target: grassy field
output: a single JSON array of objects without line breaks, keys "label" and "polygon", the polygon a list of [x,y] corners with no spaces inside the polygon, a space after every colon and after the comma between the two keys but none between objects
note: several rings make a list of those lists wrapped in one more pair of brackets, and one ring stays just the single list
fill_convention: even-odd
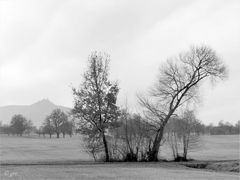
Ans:
[{"label": "grassy field", "polygon": [[205,179],[214,180],[239,180],[239,174],[235,173],[222,173],[211,171],[206,171],[172,165],[168,163],[111,163],[109,164],[100,164],[78,165],[54,165],[48,166],[44,165],[26,166],[10,166],[4,167],[0,169],[1,173],[0,179],[12,179],[36,180],[49,179],[65,179],[70,180],[74,179],[78,180],[87,179],[95,180],[104,179],[117,179],[115,180],[123,179],[140,180],[138,179],[146,180],[144,179],[153,180],[157,179],[166,180],[173,180],[177,179],[182,180],[207,180]]},{"label": "grassy field", "polygon": [[69,137],[57,139],[55,138],[49,139],[47,136],[46,138],[35,136],[18,137],[16,136],[0,136],[0,155],[1,163],[8,162],[10,163],[42,161],[52,161],[75,160],[90,160],[90,157],[84,152],[80,137],[79,136],[75,136],[72,138]]},{"label": "grassy field", "polygon": [[[212,136],[206,135],[201,137],[201,142],[200,140],[201,145],[198,150],[197,148],[191,152],[189,152],[189,158],[200,160],[233,160],[240,159],[240,136],[238,135],[214,135]],[[161,149],[160,156],[163,158],[171,159],[172,155],[168,145],[165,143]]]},{"label": "grassy field", "polygon": [[[18,137],[16,136],[8,136],[2,135],[0,138],[0,157],[1,163],[9,162],[10,163],[26,162],[51,161],[58,161],[73,160],[86,161],[92,160],[90,156],[84,151],[84,147],[81,141],[80,136],[76,136],[57,139],[55,138],[49,139],[47,136],[46,138],[35,136]],[[202,136],[202,146],[199,150],[189,153],[189,157],[194,159],[203,160],[233,160],[240,159],[240,155],[239,154],[240,150],[239,135],[223,135],[218,136]],[[171,159],[172,155],[171,152],[166,143],[161,149],[160,155],[162,158]]]},{"label": "grassy field", "polygon": [[[123,163],[97,164],[93,163],[91,157],[85,152],[80,136],[69,137],[57,139],[55,138],[52,139],[34,136],[25,137],[7,136],[0,136],[0,159],[2,164],[11,164],[16,163],[17,165],[9,165],[1,166],[0,170],[1,174],[0,179],[167,179],[165,180],[175,179],[239,179],[239,173],[219,172],[207,170],[189,168],[175,163]],[[233,160],[240,159],[239,155],[240,149],[239,136],[203,136],[202,139],[203,147],[198,151],[192,152],[188,155],[192,158],[200,160]],[[166,145],[161,148],[161,157],[169,159],[171,156],[169,149]],[[47,162],[48,165],[19,165],[20,164],[42,163]]]}]

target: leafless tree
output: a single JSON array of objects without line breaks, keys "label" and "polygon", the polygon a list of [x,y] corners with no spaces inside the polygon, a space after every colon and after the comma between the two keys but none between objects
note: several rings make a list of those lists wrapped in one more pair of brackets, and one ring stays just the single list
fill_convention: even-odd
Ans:
[{"label": "leafless tree", "polygon": [[157,82],[151,90],[148,98],[139,96],[140,104],[144,107],[146,116],[155,128],[155,135],[153,145],[149,153],[149,161],[157,161],[159,149],[163,135],[164,129],[168,121],[177,109],[187,102],[191,102],[196,97],[200,84],[204,81],[209,78],[213,81],[224,78],[226,75],[226,68],[214,51],[210,48],[206,46],[202,46],[198,47],[192,47],[188,52],[180,54],[177,58],[168,60],[167,63],[161,66]]},{"label": "leafless tree", "polygon": [[101,141],[101,137],[98,136],[98,134],[95,134],[95,136],[89,136],[83,137],[84,147],[85,147],[85,151],[91,155],[94,159],[94,161],[97,161],[98,157],[99,153],[100,155],[103,149],[104,148],[102,143]]},{"label": "leafless tree", "polygon": [[176,161],[186,161],[187,159],[188,152],[198,150],[200,149],[202,144],[201,141],[200,133],[198,131],[198,126],[200,123],[195,116],[194,112],[189,110],[184,111],[184,112],[182,116],[174,118],[171,118],[165,129],[167,135],[167,139],[172,150],[173,156]]},{"label": "leafless tree", "polygon": [[50,139],[54,133],[54,126],[52,121],[51,120],[50,116],[47,116],[44,122],[43,121],[42,131],[47,134],[49,134]]},{"label": "leafless tree", "polygon": [[47,115],[48,122],[49,120],[54,128],[55,133],[57,134],[57,138],[61,137],[59,136],[61,131],[61,127],[63,123],[67,121],[68,117],[67,116],[63,111],[59,109],[54,109],[56,110],[53,110],[51,114],[48,117]]},{"label": "leafless tree", "polygon": [[152,133],[151,128],[149,125],[143,118],[140,114],[130,113],[127,107],[123,109],[122,108],[121,113],[117,127],[110,131],[111,137],[112,137],[110,142],[111,148],[111,153],[112,153],[115,160],[126,161],[146,161],[147,159],[147,154],[149,150],[149,146],[151,145],[152,141]]}]

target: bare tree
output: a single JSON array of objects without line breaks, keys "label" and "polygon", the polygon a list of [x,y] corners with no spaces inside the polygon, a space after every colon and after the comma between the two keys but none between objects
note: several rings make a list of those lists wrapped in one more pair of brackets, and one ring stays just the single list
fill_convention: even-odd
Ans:
[{"label": "bare tree", "polygon": [[119,109],[116,104],[117,96],[119,90],[117,82],[111,82],[108,77],[109,73],[109,62],[110,60],[108,55],[94,52],[89,56],[89,67],[83,76],[84,80],[81,86],[78,90],[73,88],[74,99],[75,103],[73,111],[74,116],[80,120],[80,131],[86,135],[90,132],[98,133],[102,140],[104,147],[106,161],[110,161],[109,153],[108,144],[106,136],[107,129],[111,127],[117,119],[119,115],[118,110]]},{"label": "bare tree", "polygon": [[67,121],[68,117],[67,116],[63,111],[59,109],[56,109],[52,111],[52,112],[47,118],[51,123],[53,125],[55,133],[57,134],[57,137],[58,139],[61,131],[61,127],[63,123]]},{"label": "bare tree", "polygon": [[167,135],[167,139],[172,150],[173,156],[176,161],[186,161],[187,159],[188,152],[193,151],[200,149],[201,145],[202,145],[199,131],[198,130],[198,126],[200,123],[196,118],[193,111],[187,110],[185,110],[182,116],[175,118],[171,118],[165,129]]},{"label": "bare tree", "polygon": [[118,149],[122,150],[117,152],[119,153],[120,152],[124,161],[132,161],[145,160],[146,155],[148,151],[149,143],[150,142],[151,144],[151,132],[150,128],[147,123],[143,119],[141,115],[137,114],[132,114],[127,111],[127,109],[123,109],[121,114],[120,121],[120,126],[112,132],[114,140],[118,140]]},{"label": "bare tree", "polygon": [[215,52],[211,48],[204,46],[198,47],[192,47],[189,52],[181,54],[175,59],[168,60],[166,64],[161,67],[158,79],[155,85],[151,90],[148,98],[143,97],[139,97],[140,104],[145,108],[145,112],[146,116],[151,123],[155,126],[155,135],[153,145],[149,153],[149,161],[157,161],[159,149],[163,135],[164,129],[168,121],[174,113],[179,107],[187,102],[190,102],[196,97],[199,86],[202,82],[209,78],[213,81],[219,78],[221,79],[226,76],[226,69],[224,65],[217,56]]},{"label": "bare tree", "polygon": [[94,161],[98,161],[97,160],[98,155],[102,152],[103,148],[104,148],[102,143],[101,141],[101,137],[98,136],[98,134],[93,135],[95,136],[88,136],[83,138],[83,140],[86,152],[90,154],[91,154],[94,159]]},{"label": "bare tree", "polygon": [[42,127],[38,127],[38,129],[36,126],[35,133],[38,134],[39,138],[42,133]]},{"label": "bare tree", "polygon": [[53,133],[54,135],[54,126],[52,121],[51,120],[50,116],[47,116],[44,122],[42,127],[42,131],[47,134],[49,134],[50,139]]},{"label": "bare tree", "polygon": [[66,133],[67,134],[71,137],[72,137],[74,125],[74,122],[72,121],[64,121],[63,124],[62,123],[60,130],[61,128],[61,133],[63,134],[63,138],[65,138]]}]

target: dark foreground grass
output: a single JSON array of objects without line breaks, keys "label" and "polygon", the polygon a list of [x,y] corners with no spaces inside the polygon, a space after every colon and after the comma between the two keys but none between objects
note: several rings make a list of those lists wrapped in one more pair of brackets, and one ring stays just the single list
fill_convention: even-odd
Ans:
[{"label": "dark foreground grass", "polygon": [[240,171],[240,161],[238,160],[226,160],[222,161],[197,161],[181,162],[178,164],[193,168],[200,169],[204,169],[217,171],[222,172],[234,172],[239,173]]},{"label": "dark foreground grass", "polygon": [[202,179],[217,180],[235,180],[239,179],[239,173],[219,172],[202,170],[190,168],[174,163],[160,163],[100,163],[96,164],[92,163],[77,165],[28,165],[14,166],[16,165],[0,166],[1,180],[26,179],[26,180],[55,179],[66,179],[70,180],[77,179],[128,179],[136,180],[140,179],[155,180],[155,179],[172,180],[178,179],[183,180],[198,180]]}]

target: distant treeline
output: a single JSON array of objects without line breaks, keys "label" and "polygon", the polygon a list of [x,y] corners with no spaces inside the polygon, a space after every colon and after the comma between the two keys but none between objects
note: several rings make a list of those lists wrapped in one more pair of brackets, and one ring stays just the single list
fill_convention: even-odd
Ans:
[{"label": "distant treeline", "polygon": [[9,125],[2,125],[2,123],[0,123],[0,133],[2,134],[6,134],[11,135],[9,134],[21,136],[24,134],[30,134],[33,130],[34,128],[31,120],[27,120],[24,116],[20,114],[17,114],[13,116]]},{"label": "distant treeline", "polygon": [[38,128],[34,126],[33,125],[31,120],[27,120],[23,115],[19,114],[14,115],[11,120],[10,124],[8,124],[2,125],[1,120],[0,123],[0,134],[15,135],[20,136],[24,135],[37,134],[41,136],[45,137],[45,135],[49,135],[50,139],[54,134],[58,139],[62,133],[63,139],[67,133],[70,137],[73,135],[74,131],[74,122],[73,120],[69,120],[70,116],[66,115],[64,112],[59,109],[55,109],[52,113],[44,119],[42,124],[43,125]]},{"label": "distant treeline", "polygon": [[207,125],[201,124],[201,131],[203,134],[218,135],[227,135],[236,134],[240,134],[240,120],[234,125],[228,122],[219,121],[218,125],[214,126],[213,124]]},{"label": "distant treeline", "polygon": [[[34,126],[33,125],[31,121],[32,120],[27,120],[25,117],[20,114],[14,115],[9,125],[5,124],[6,125],[3,125],[0,120],[0,134],[16,135],[20,135],[21,136],[24,134],[33,134],[33,133],[44,136],[47,135],[50,137],[55,134],[59,137],[59,134],[62,134],[64,138],[66,133],[67,134],[71,136],[73,135],[74,131],[78,132],[78,129],[76,129],[73,121],[68,121],[67,116],[62,113],[59,109],[53,111],[51,115],[47,116],[43,123],[43,125],[38,128]],[[219,121],[218,125],[214,125],[212,124],[206,125],[200,122],[199,122],[197,126],[197,130],[200,134],[219,135],[227,135],[240,134],[240,119],[236,124],[232,124],[228,122],[224,122],[223,120]],[[54,113],[56,114],[60,114],[65,118],[62,118],[62,122],[57,121],[57,118],[55,121],[49,117],[54,117]]]}]

